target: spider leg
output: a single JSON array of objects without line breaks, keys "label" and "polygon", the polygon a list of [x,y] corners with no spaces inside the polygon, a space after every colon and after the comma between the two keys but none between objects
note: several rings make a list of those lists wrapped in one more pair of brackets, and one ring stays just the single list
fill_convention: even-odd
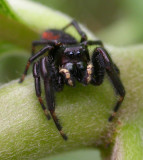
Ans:
[{"label": "spider leg", "polygon": [[91,84],[95,85],[99,85],[103,83],[104,78],[105,74],[105,65],[103,56],[98,52],[95,50],[93,53],[91,60],[92,62],[93,67],[92,69],[93,71],[91,77]]},{"label": "spider leg", "polygon": [[74,27],[80,35],[81,37],[81,42],[86,41],[87,40],[87,36],[86,35],[81,29],[77,22],[74,20],[73,21],[63,28],[62,30],[64,30],[71,26],[75,26]]},{"label": "spider leg", "polygon": [[36,59],[45,53],[45,52],[50,50],[54,48],[53,47],[48,45],[42,49],[38,52],[30,57],[28,61],[23,74],[19,82],[20,83],[22,83],[24,80],[25,76],[26,76],[31,63]]},{"label": "spider leg", "polygon": [[35,64],[34,62],[33,71],[33,76],[35,80],[35,84],[36,96],[37,96],[43,110],[45,114],[49,121],[50,118],[50,116],[48,112],[48,111],[44,105],[41,95],[41,90],[40,81],[40,77],[39,64],[37,61]]},{"label": "spider leg", "polygon": [[[115,68],[114,64],[111,59],[108,53],[104,48],[99,47],[94,51],[92,59],[94,65],[96,59],[96,63],[97,63],[95,66],[97,65],[99,68],[97,70],[100,69],[99,70],[101,71],[99,72],[97,78],[100,74],[100,78],[98,79],[99,83],[98,81],[99,84],[102,83],[104,74],[104,71],[105,73],[104,68],[105,68],[108,75],[115,89],[116,94],[120,96],[119,97],[115,105],[113,110],[113,114],[109,117],[109,121],[112,121],[116,113],[119,109],[124,99],[125,95],[125,90],[123,85],[121,81]],[[98,71],[95,71],[97,72],[98,72]],[[96,67],[95,69],[96,70]]]},{"label": "spider leg", "polygon": [[35,53],[35,50],[37,46],[42,45],[48,45],[50,43],[46,41],[48,40],[39,40],[37,41],[33,41],[32,44],[32,55],[36,54]]},{"label": "spider leg", "polygon": [[45,45],[58,46],[62,44],[58,41],[56,40],[48,40],[40,39],[42,40],[34,41],[32,43],[32,55],[36,54],[35,53],[35,50],[38,45]]},{"label": "spider leg", "polygon": [[120,76],[120,71],[116,64],[114,62],[113,66],[114,64],[114,68],[118,75]]},{"label": "spider leg", "polygon": [[53,81],[55,80],[55,74],[53,70],[52,65],[49,63],[48,58],[49,57],[44,57],[41,61],[40,70],[41,68],[41,74],[43,78],[44,82],[44,86],[45,90],[46,100],[48,107],[48,109],[50,112],[56,126],[64,140],[67,140],[67,138],[66,134],[62,131],[62,127],[57,116],[55,112],[55,94],[54,85]]},{"label": "spider leg", "polygon": [[103,44],[101,40],[89,40],[84,42],[82,42],[86,45],[99,45],[103,47]]},{"label": "spider leg", "polygon": [[[104,46],[101,40],[89,40],[82,43],[85,45],[100,45],[102,48]],[[120,75],[120,71],[116,64],[114,62],[113,64],[115,69],[118,74],[119,75]]]}]

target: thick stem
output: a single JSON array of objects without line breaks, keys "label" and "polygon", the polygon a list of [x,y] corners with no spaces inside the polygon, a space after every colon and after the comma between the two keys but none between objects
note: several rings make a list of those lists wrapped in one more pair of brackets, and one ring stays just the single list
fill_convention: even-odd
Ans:
[{"label": "thick stem", "polygon": [[[0,140],[1,155],[2,159],[6,159],[10,155],[15,159],[19,158],[24,159],[31,159],[64,151],[79,148],[96,145],[101,141],[100,138],[103,138],[106,132],[109,123],[107,120],[111,110],[112,106],[113,97],[112,90],[109,84],[105,84],[100,87],[96,88],[92,86],[86,87],[77,84],[76,88],[65,87],[64,91],[57,94],[57,103],[56,112],[59,117],[62,124],[64,132],[68,135],[68,140],[66,143],[59,134],[52,120],[48,121],[45,116],[37,99],[35,95],[34,87],[32,77],[27,78],[23,84],[18,84],[17,80],[0,89],[0,98],[1,104],[0,108],[1,112],[0,131],[1,142]],[[112,94],[112,95],[108,102],[107,94]],[[106,106],[108,103],[108,107]]]},{"label": "thick stem", "polygon": [[[99,146],[102,145],[107,147],[110,142],[115,140],[111,135],[119,131],[117,130],[113,130],[113,126],[116,122],[109,124],[108,118],[112,110],[115,99],[112,88],[108,80],[105,80],[104,84],[98,87],[90,86],[85,87],[79,84],[75,88],[65,87],[64,91],[60,93],[57,93],[57,103],[56,112],[58,115],[63,126],[64,132],[68,134],[69,139],[66,143],[60,136],[52,120],[48,121],[45,116],[35,95],[32,77],[27,78],[23,84],[18,84],[18,80],[8,84],[0,89],[0,100],[1,104],[0,108],[1,112],[0,131],[0,135],[1,139],[0,144],[1,155],[2,159],[6,159],[11,156],[15,159],[35,159],[56,153],[83,147]],[[135,48],[121,49],[110,49],[114,60],[118,65],[121,71],[121,78],[125,86],[127,94],[124,102],[117,116],[120,121],[120,126],[117,122],[119,129],[128,122],[132,122],[138,114],[142,115],[141,108],[142,100],[141,98],[143,94],[141,87],[142,87],[142,82],[141,78],[143,71],[142,63],[143,53],[142,55],[143,46]]]}]

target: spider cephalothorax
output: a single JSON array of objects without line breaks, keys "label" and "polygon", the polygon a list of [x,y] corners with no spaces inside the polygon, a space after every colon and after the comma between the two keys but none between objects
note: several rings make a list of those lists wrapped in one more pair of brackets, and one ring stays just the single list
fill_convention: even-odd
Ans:
[{"label": "spider cephalothorax", "polygon": [[[55,113],[55,91],[62,91],[64,84],[71,85],[69,86],[74,86],[76,81],[78,81],[84,85],[91,84],[96,86],[102,84],[104,79],[105,71],[110,79],[115,89],[115,91],[119,98],[116,103],[113,110],[113,114],[109,117],[109,121],[112,121],[116,112],[117,112],[124,98],[125,94],[124,87],[119,77],[119,70],[110,57],[108,53],[103,46],[102,42],[97,40],[92,41],[87,39],[86,35],[80,28],[76,21],[73,21],[61,30],[52,29],[45,31],[42,35],[41,40],[32,42],[32,55],[29,59],[26,66],[24,73],[19,81],[22,82],[26,74],[31,63],[34,62],[33,67],[33,76],[35,80],[35,86],[36,94],[41,105],[47,118],[50,119],[50,113],[57,128],[64,139],[67,140],[67,137],[62,130],[62,127]],[[65,29],[72,25],[73,25],[81,37],[81,41],[79,42],[72,36],[64,32]],[[45,94],[47,106],[44,105],[41,95],[41,89],[40,82],[41,76],[44,81]],[[101,46],[94,49],[91,58],[89,55],[88,46],[95,45]],[[39,44],[44,46],[39,52],[35,53],[35,49]]]}]

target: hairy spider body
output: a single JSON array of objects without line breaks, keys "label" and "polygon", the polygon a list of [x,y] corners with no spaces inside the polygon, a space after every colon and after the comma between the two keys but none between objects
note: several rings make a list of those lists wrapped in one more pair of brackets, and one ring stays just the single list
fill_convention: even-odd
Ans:
[{"label": "hairy spider body", "polygon": [[[67,140],[66,134],[62,131],[62,127],[55,113],[55,92],[63,90],[64,84],[71,86],[75,86],[75,82],[77,81],[85,85],[90,83],[96,86],[102,84],[106,72],[115,88],[115,92],[119,97],[116,103],[113,110],[113,114],[109,117],[109,121],[112,121],[122,102],[124,98],[125,94],[125,90],[123,85],[119,77],[119,70],[117,66],[113,62],[108,53],[103,46],[102,42],[97,40],[93,41],[88,40],[86,35],[79,26],[76,21],[73,21],[61,30],[51,29],[42,33],[41,40],[32,42],[32,55],[29,59],[26,66],[24,73],[19,81],[22,82],[26,74],[31,63],[37,59],[37,58],[42,57],[34,63],[33,68],[33,76],[35,80],[35,86],[36,94],[41,105],[47,118],[50,119],[50,115],[51,114],[57,128],[64,139]],[[81,37],[81,41],[79,42],[73,37],[63,31],[67,28],[72,25],[73,25]],[[44,84],[46,101],[48,106],[46,108],[44,104],[41,95],[41,91],[40,80],[42,76]],[[88,46],[95,45],[101,46],[95,48],[91,57],[89,55]],[[44,46],[39,52],[35,53],[35,49],[39,44]],[[45,56],[44,54],[48,52]],[[50,113],[48,113],[48,109]]]}]

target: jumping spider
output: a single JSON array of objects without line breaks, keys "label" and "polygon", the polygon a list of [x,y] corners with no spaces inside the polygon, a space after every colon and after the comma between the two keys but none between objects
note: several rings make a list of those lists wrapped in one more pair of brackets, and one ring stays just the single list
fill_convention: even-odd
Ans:
[{"label": "jumping spider", "polygon": [[[41,40],[37,41],[33,41],[32,46],[32,55],[29,59],[26,66],[24,73],[20,79],[20,83],[23,82],[28,70],[31,63],[34,62],[33,67],[33,76],[35,80],[35,86],[36,94],[41,105],[47,118],[50,119],[50,113],[58,130],[62,137],[67,140],[66,134],[62,131],[62,127],[55,113],[55,92],[63,90],[64,84],[71,86],[74,86],[76,80],[81,83],[85,85],[91,84],[97,86],[102,84],[106,71],[114,87],[116,93],[119,97],[115,105],[113,110],[113,114],[108,118],[111,122],[115,115],[124,99],[125,93],[124,87],[119,77],[119,70],[112,60],[108,53],[103,46],[102,42],[98,40],[87,40],[86,34],[82,31],[80,27],[76,21],[73,21],[66,26],[62,30],[52,29],[45,31],[42,35]],[[72,36],[66,33],[65,34],[65,30],[71,25],[75,28],[81,37],[81,41],[79,42]],[[40,80],[41,76],[43,79],[47,106],[46,108],[41,97],[41,91]],[[97,45],[102,47],[96,47],[93,52],[92,56],[90,58],[89,53],[88,46],[92,45]],[[39,52],[35,53],[35,49],[39,44],[44,46]],[[35,62],[34,61],[40,57],[42,57]]]}]

